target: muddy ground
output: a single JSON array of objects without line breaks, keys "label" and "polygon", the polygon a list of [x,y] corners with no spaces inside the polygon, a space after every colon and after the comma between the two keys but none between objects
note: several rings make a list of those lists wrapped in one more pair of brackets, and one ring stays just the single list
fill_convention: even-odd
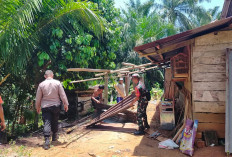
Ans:
[{"label": "muddy ground", "polygon": [[[43,144],[43,138],[42,133],[33,135],[29,137],[25,138],[21,138],[14,143],[12,141],[10,145],[0,145],[0,156],[22,156],[45,157],[112,157],[142,156],[151,157],[183,157],[187,155],[182,154],[178,149],[174,150],[159,149],[158,146],[159,141],[150,139],[148,137],[149,133],[143,136],[134,136],[133,133],[137,127],[137,125],[132,123],[103,123],[91,129],[87,129],[84,127],[78,127],[73,131],[70,134],[66,134],[67,129],[60,133],[60,137],[58,142],[52,143],[50,150],[45,150],[42,148]],[[225,157],[224,148],[225,147],[219,146],[217,147],[209,147],[200,149],[196,149],[194,156],[201,157]],[[159,126],[158,122],[159,112],[156,112],[157,108],[157,103],[151,102],[148,107],[147,112],[149,121],[151,125],[151,129],[147,131],[151,133],[157,130]],[[172,132],[162,131],[161,132],[164,137],[171,136]]]}]

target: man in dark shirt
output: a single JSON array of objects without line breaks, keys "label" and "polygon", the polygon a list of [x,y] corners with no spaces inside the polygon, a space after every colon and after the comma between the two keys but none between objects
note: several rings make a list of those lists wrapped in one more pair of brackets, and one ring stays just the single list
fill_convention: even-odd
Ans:
[{"label": "man in dark shirt", "polygon": [[136,85],[135,90],[136,99],[131,103],[131,106],[133,106],[136,101],[138,101],[137,110],[137,120],[139,128],[138,130],[133,133],[136,135],[143,135],[145,134],[144,130],[146,129],[144,128],[150,128],[150,127],[147,121],[147,116],[146,111],[148,103],[148,101],[144,93],[145,93],[146,89],[144,83],[140,81],[140,77],[139,74],[133,74],[132,76],[132,80],[135,85]]}]

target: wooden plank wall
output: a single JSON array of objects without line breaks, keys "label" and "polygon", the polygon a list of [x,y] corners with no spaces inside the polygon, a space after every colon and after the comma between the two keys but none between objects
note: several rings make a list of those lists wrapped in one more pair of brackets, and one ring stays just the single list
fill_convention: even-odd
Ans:
[{"label": "wooden plank wall", "polygon": [[232,48],[232,31],[220,31],[216,33],[212,33],[199,37],[195,38],[195,45],[193,46],[192,59],[192,84],[193,96],[192,94],[193,102],[193,118],[199,120],[199,131],[209,130],[213,130],[217,131],[219,138],[225,138],[225,106],[226,84],[226,48]]}]

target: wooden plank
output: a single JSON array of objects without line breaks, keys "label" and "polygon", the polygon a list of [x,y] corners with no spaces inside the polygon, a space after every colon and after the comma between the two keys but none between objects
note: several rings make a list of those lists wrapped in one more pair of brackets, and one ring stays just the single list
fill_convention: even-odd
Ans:
[{"label": "wooden plank", "polygon": [[226,68],[225,64],[211,65],[197,64],[198,65],[193,65],[193,74],[198,73],[203,73],[201,72],[210,73],[225,73],[226,69]]},{"label": "wooden plank", "polygon": [[216,56],[206,57],[200,56],[202,57],[194,57],[193,60],[193,64],[211,64],[209,65],[216,64],[222,64],[226,63],[226,57],[224,56]]},{"label": "wooden plank", "polygon": [[193,103],[194,105],[194,112],[204,112],[219,113],[225,113],[225,102],[195,102]]},{"label": "wooden plank", "polygon": [[224,82],[193,82],[193,90],[198,91],[202,90],[207,91],[216,90],[214,91],[222,90],[226,90],[226,83]]},{"label": "wooden plank", "polygon": [[210,113],[193,113],[193,118],[196,119],[200,122],[204,122],[217,123],[225,123],[225,115],[224,113],[220,114]]},{"label": "wooden plank", "polygon": [[80,72],[109,72],[112,70],[102,69],[96,69],[82,68],[70,68],[66,70],[68,71],[71,72],[69,71]]},{"label": "wooden plank", "polygon": [[204,52],[208,52],[212,51],[212,54],[214,54],[213,50],[214,51],[225,51],[225,48],[232,48],[232,41],[227,42],[229,43],[222,43],[210,45],[198,45],[193,47],[193,53],[195,53],[199,51],[199,52],[204,51]]},{"label": "wooden plank", "polygon": [[226,73],[195,73],[193,76],[193,81],[209,82],[225,82],[226,80]]},{"label": "wooden plank", "polygon": [[214,32],[195,38],[195,44],[196,46],[201,45],[211,45],[224,43],[228,43],[232,41],[232,31],[221,31],[217,32],[217,34],[214,34]]},{"label": "wooden plank", "polygon": [[193,100],[196,101],[210,101],[208,102],[217,101],[225,101],[225,99],[226,91],[193,91]]},{"label": "wooden plank", "polygon": [[108,104],[108,84],[109,78],[107,73],[104,78],[105,83],[104,86],[104,104]]},{"label": "wooden plank", "polygon": [[[206,46],[201,49],[195,48],[194,49],[193,54],[193,58],[198,57],[212,57],[225,56],[226,54],[226,52],[225,47],[220,47],[220,49],[218,50],[211,50],[211,46],[209,47]],[[203,46],[198,46],[201,47]],[[232,43],[231,44],[232,46]]]},{"label": "wooden plank", "polygon": [[206,130],[213,130],[217,132],[217,136],[220,138],[225,138],[225,124],[219,123],[198,123],[198,130],[196,131],[201,132],[202,132]]}]

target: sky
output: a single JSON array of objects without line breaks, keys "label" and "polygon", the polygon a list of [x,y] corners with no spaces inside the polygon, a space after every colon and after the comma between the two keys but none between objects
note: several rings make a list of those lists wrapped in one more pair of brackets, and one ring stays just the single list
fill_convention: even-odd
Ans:
[{"label": "sky", "polygon": [[[199,4],[201,5],[207,9],[214,8],[216,6],[220,6],[220,9],[222,9],[224,2],[224,0],[211,0],[211,2],[207,3],[209,2],[204,2]],[[125,8],[125,3],[129,1],[130,0],[115,0],[115,7],[120,8]],[[148,0],[141,0],[142,3],[146,2]],[[155,0],[158,2],[161,0]]]}]

